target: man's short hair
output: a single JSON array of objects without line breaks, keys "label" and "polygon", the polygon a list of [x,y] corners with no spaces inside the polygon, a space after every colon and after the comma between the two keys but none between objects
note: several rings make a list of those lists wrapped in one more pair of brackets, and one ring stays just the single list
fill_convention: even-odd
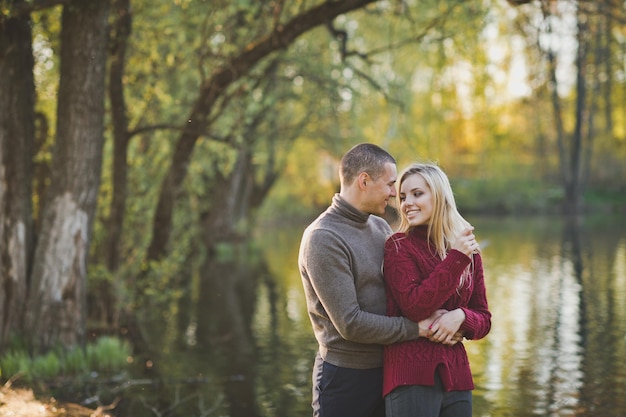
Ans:
[{"label": "man's short hair", "polygon": [[357,176],[362,172],[366,172],[374,181],[378,179],[385,173],[385,165],[388,163],[396,164],[396,160],[388,152],[376,145],[368,143],[362,143],[355,146],[345,153],[341,160],[339,172],[341,184],[346,185],[352,183]]}]

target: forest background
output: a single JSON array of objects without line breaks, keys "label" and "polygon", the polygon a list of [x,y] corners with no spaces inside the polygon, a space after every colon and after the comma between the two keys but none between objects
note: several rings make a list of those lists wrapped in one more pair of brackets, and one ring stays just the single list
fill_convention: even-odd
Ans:
[{"label": "forest background", "polygon": [[436,160],[451,176],[459,206],[466,212],[525,215],[540,213],[582,215],[590,211],[624,211],[626,203],[626,19],[623,1],[447,1],[131,0],[0,0],[0,347],[23,346],[34,356],[59,346],[70,348],[85,345],[93,329],[106,334],[129,328],[141,344],[141,311],[186,303],[200,281],[219,287],[214,265],[256,228],[311,217],[324,208],[338,187],[338,159],[350,146],[363,141],[378,143],[397,157],[399,169],[416,160]]}]

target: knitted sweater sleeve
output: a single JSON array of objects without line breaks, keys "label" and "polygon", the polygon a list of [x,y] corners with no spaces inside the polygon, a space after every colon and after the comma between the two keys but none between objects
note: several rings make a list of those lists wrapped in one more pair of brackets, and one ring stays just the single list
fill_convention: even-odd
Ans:
[{"label": "knitted sweater sleeve", "polygon": [[[309,303],[318,305],[312,312],[319,321],[330,320],[337,331],[345,340],[362,343],[390,344],[419,338],[419,329],[418,325],[403,317],[389,317],[383,314],[377,314],[363,310],[358,300],[354,277],[345,245],[336,235],[326,230],[317,230],[311,234],[300,258],[306,279],[313,291],[306,294]],[[384,311],[384,293],[382,293],[382,303]]]},{"label": "knitted sweater sleeve", "polygon": [[466,308],[462,307],[465,313],[466,318],[460,329],[464,334],[467,339],[472,339],[476,340],[484,337],[489,333],[491,326],[491,314],[488,308],[482,261],[480,254],[474,254],[474,260],[473,291]]},{"label": "knitted sweater sleeve", "polygon": [[470,264],[470,259],[461,252],[453,250],[427,275],[423,273],[420,264],[427,265],[433,263],[433,255],[424,248],[418,246],[411,239],[399,237],[395,235],[386,241],[384,261],[384,273],[387,289],[404,316],[413,321],[418,322],[427,318],[440,308],[456,289],[463,271]]}]

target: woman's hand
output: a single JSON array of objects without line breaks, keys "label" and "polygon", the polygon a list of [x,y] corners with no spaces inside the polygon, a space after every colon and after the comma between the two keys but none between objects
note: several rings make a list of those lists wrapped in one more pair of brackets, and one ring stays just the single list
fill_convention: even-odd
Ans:
[{"label": "woman's hand", "polygon": [[458,236],[456,238],[452,245],[452,249],[455,249],[463,253],[469,257],[479,249],[479,246],[473,233],[474,227],[471,226],[467,228]]},{"label": "woman's hand", "polygon": [[431,333],[431,327],[435,321],[441,317],[441,316],[449,311],[445,309],[440,309],[435,311],[431,316],[426,319],[422,320],[418,323],[419,327],[419,337],[429,337]]},{"label": "woman's hand", "polygon": [[431,342],[441,343],[447,345],[453,345],[462,340],[463,336],[461,332],[458,331],[465,320],[465,312],[460,308],[441,314],[439,318],[435,319],[430,326],[430,331],[427,337],[428,337]]}]

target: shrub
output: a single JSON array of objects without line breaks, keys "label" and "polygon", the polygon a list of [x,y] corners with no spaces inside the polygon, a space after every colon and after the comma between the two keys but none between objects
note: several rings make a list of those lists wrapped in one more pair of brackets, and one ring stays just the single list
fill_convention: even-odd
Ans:
[{"label": "shrub", "polygon": [[7,380],[18,375],[28,382],[39,381],[61,376],[84,376],[92,372],[101,373],[121,372],[127,365],[127,359],[130,355],[130,349],[129,344],[113,337],[102,337],[92,344],[88,345],[85,349],[79,348],[68,350],[61,348],[54,349],[42,355],[32,357],[22,348],[14,348],[8,351],[0,357],[1,378]]},{"label": "shrub", "polygon": [[111,337],[100,337],[95,344],[87,346],[86,353],[86,362],[92,371],[103,372],[114,372],[122,370],[127,364],[127,360],[130,355],[130,348],[128,343],[124,342],[117,338]]}]

